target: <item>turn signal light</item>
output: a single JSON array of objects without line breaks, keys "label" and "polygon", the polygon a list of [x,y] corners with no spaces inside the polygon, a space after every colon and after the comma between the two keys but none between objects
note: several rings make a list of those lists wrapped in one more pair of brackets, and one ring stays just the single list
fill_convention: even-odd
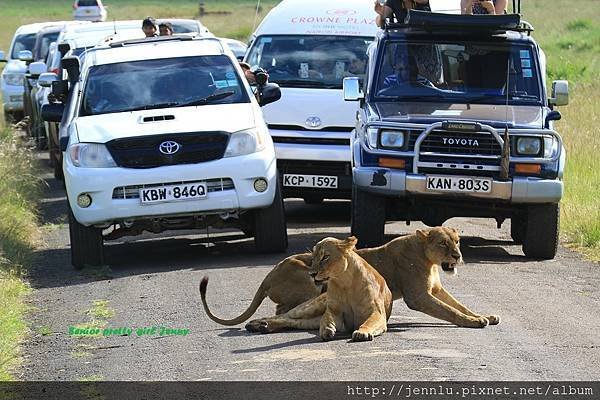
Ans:
[{"label": "turn signal light", "polygon": [[541,165],[539,164],[516,164],[515,167],[515,172],[518,173],[531,174],[535,174],[539,175],[541,172]]},{"label": "turn signal light", "polygon": [[392,168],[399,169],[404,169],[406,165],[406,164],[405,160],[401,159],[389,158],[381,157],[380,159],[379,157],[378,165],[382,167]]}]

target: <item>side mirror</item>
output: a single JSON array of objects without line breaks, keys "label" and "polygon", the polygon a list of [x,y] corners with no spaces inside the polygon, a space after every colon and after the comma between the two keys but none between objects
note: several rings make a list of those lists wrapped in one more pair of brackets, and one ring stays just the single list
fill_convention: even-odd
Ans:
[{"label": "side mirror", "polygon": [[72,56],[68,56],[61,59],[61,64],[62,68],[66,70],[68,74],[70,83],[79,79],[80,69],[80,62],[78,57]]},{"label": "side mirror", "polygon": [[40,75],[37,82],[40,87],[43,87],[48,88],[52,87],[52,83],[58,81],[58,77],[56,73],[50,72],[45,72]]},{"label": "side mirror", "polygon": [[551,120],[552,121],[556,121],[561,120],[562,116],[560,112],[555,110],[549,112],[545,119],[545,127],[548,128],[549,128]]},{"label": "side mirror", "polygon": [[569,104],[569,86],[568,81],[564,80],[558,80],[553,82],[550,103],[552,105],[559,106],[563,106]]},{"label": "side mirror", "polygon": [[70,44],[68,43],[61,43],[57,45],[57,48],[60,53],[61,53],[61,57],[64,57],[71,48]]},{"label": "side mirror", "polygon": [[38,61],[30,64],[28,70],[31,78],[36,79],[42,74],[46,72],[47,72],[47,67],[44,61]]},{"label": "side mirror", "polygon": [[6,56],[4,51],[0,50],[0,62],[7,62]]},{"label": "side mirror", "polygon": [[49,103],[43,105],[41,110],[42,112],[42,120],[49,122],[60,122],[62,119],[63,112],[65,108],[64,104],[58,103]]},{"label": "side mirror", "polygon": [[277,84],[273,83],[268,83],[258,87],[259,99],[259,104],[261,107],[268,104],[275,102],[281,98],[281,92],[280,88]]},{"label": "side mirror", "polygon": [[57,98],[65,98],[68,94],[68,82],[65,80],[58,80],[51,83],[51,93]]},{"label": "side mirror", "polygon": [[60,137],[59,144],[61,152],[65,152],[67,149],[69,141],[69,137],[68,136]]},{"label": "side mirror", "polygon": [[18,52],[18,56],[17,56],[19,60],[27,63],[32,62],[33,62],[33,55],[31,51],[27,50],[22,50]]},{"label": "side mirror", "polygon": [[343,79],[343,85],[344,101],[358,101],[364,98],[364,94],[360,87],[360,81],[358,77],[348,77]]}]

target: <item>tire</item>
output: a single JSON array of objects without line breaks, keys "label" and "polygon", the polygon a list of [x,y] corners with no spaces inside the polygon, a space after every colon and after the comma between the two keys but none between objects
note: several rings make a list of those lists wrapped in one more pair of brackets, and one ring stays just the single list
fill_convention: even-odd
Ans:
[{"label": "tire", "polygon": [[511,217],[510,228],[510,232],[512,240],[513,238],[514,243],[519,245],[523,244],[523,240],[524,240],[527,228],[527,220],[525,214],[516,215]]},{"label": "tire", "polygon": [[358,240],[358,248],[381,246],[384,242],[384,235],[386,215],[386,201],[385,197],[372,194],[359,189],[353,184],[352,193],[351,218],[351,232]]},{"label": "tire", "polygon": [[103,265],[104,259],[102,230],[94,227],[87,227],[78,223],[69,207],[68,219],[69,217],[69,228],[72,266],[78,270],[87,265],[94,266],[98,266]]},{"label": "tire", "polygon": [[529,206],[527,210],[527,226],[522,248],[525,255],[530,258],[544,260],[553,259],[557,252],[559,240],[560,208],[559,204],[545,204]]},{"label": "tire", "polygon": [[256,251],[260,253],[275,253],[284,252],[288,246],[288,239],[284,208],[280,184],[277,184],[275,196],[273,202],[269,207],[255,211],[254,239]]}]

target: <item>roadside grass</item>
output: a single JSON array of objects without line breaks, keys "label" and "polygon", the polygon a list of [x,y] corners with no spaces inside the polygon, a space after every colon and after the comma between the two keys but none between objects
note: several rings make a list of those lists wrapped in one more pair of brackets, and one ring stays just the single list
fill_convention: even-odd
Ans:
[{"label": "roadside grass", "polygon": [[24,317],[28,309],[24,302],[24,297],[31,291],[24,280],[25,268],[30,263],[34,247],[39,239],[35,210],[35,202],[40,192],[40,180],[37,176],[32,150],[27,146],[19,135],[7,128],[1,128],[0,133],[0,311],[0,381],[12,379],[10,373],[19,363],[18,353],[19,349],[18,344],[28,332]]}]

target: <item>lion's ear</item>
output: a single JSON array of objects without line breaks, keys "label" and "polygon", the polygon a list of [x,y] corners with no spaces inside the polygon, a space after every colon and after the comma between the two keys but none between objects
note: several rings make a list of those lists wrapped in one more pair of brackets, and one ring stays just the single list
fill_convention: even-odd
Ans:
[{"label": "lion's ear", "polygon": [[357,243],[357,238],[354,236],[350,236],[352,237],[349,237],[341,243],[341,246],[344,250],[349,251],[353,250],[355,247]]},{"label": "lion's ear", "polygon": [[421,230],[417,230],[416,233],[417,237],[422,240],[424,241],[425,240],[428,238],[428,232]]}]

